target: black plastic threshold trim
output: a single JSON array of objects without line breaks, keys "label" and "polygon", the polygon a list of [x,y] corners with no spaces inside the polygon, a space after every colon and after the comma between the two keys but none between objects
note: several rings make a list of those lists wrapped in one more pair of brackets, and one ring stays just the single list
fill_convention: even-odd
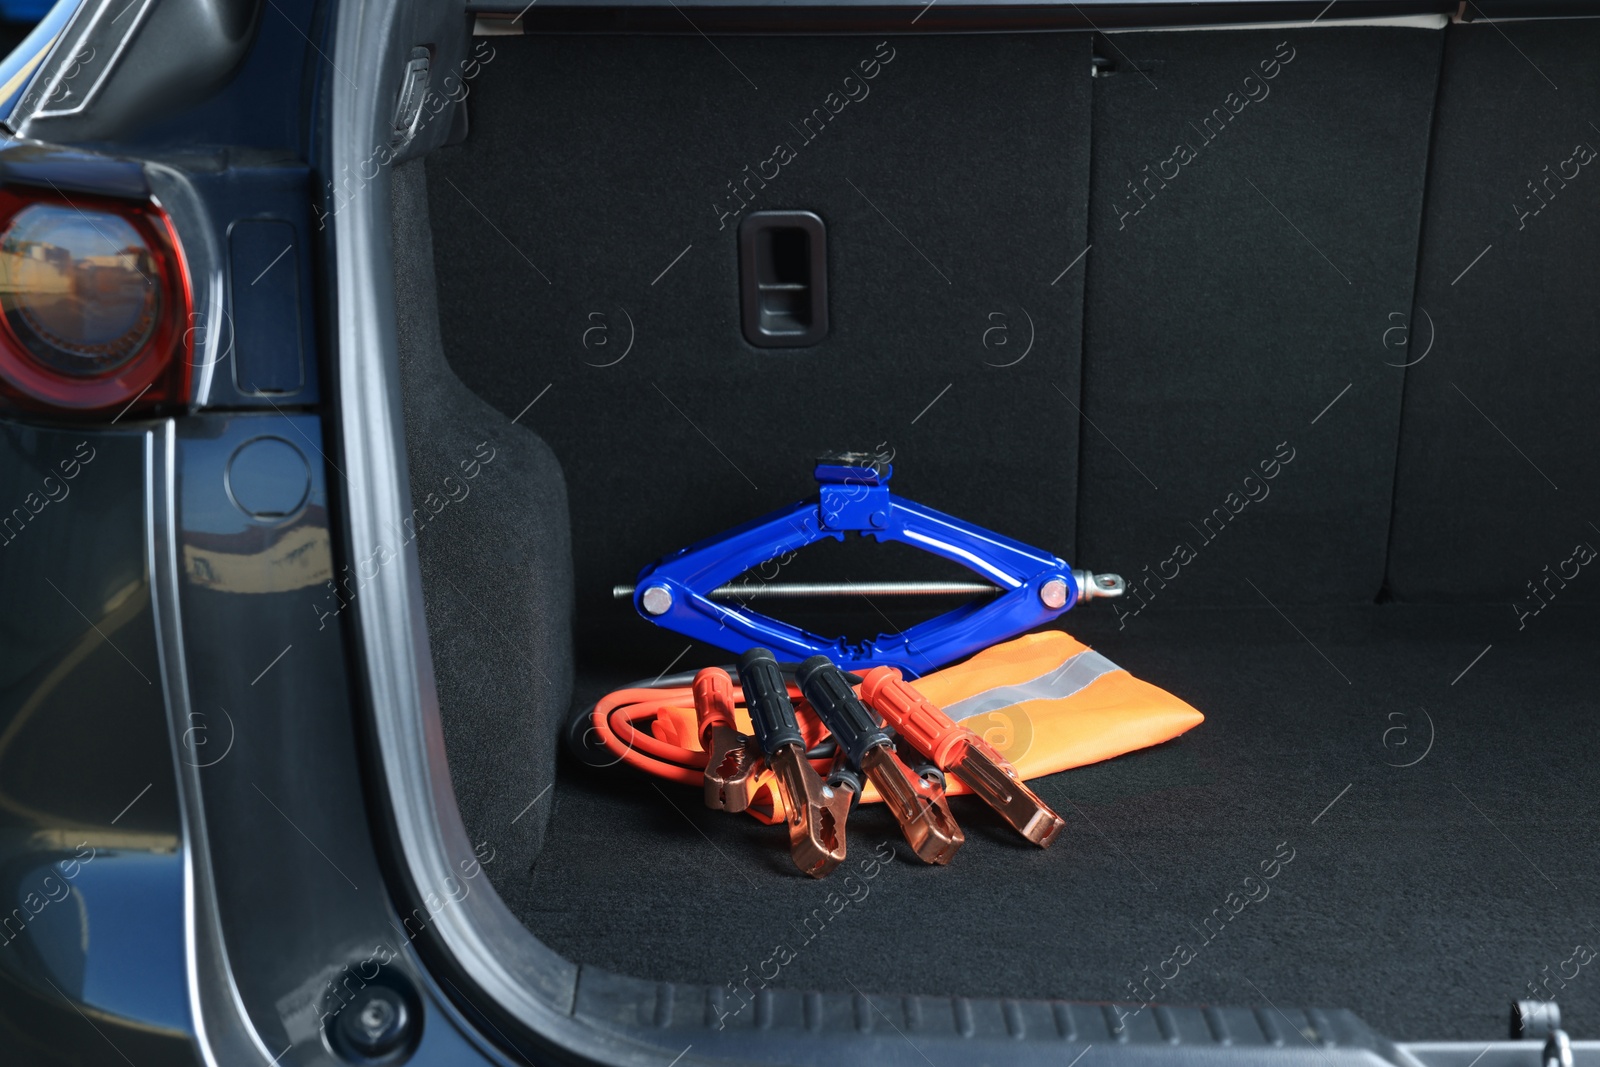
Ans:
[{"label": "black plastic threshold trim", "polygon": [[[683,1056],[744,1063],[781,1062],[829,1067],[842,1063],[905,1064],[1068,1064],[1092,1050],[1121,1064],[1154,1063],[1231,1067],[1244,1060],[1342,1067],[1359,1064],[1405,1067],[1526,1067],[1542,1063],[1544,1041],[1400,1044],[1380,1036],[1352,1012],[1265,1004],[1255,1007],[1148,1005],[784,990],[748,986],[743,990],[636,979],[582,966],[573,1016],[600,1029]],[[1574,1042],[1574,1067],[1591,1067],[1600,1062],[1600,1042]]]}]

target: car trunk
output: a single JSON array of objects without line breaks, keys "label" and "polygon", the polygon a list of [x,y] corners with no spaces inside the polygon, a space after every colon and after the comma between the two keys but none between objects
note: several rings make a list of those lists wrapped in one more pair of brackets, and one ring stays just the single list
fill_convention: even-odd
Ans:
[{"label": "car trunk", "polygon": [[[1346,1007],[1395,1040],[1496,1038],[1512,998],[1554,997],[1577,1029],[1600,1026],[1600,980],[1589,972],[1600,861],[1594,548],[1600,544],[1596,279],[1600,215],[1589,164],[1600,141],[1600,24],[1577,21],[1458,25],[1291,26],[1197,32],[761,36],[531,34],[482,38],[465,138],[396,173],[396,252],[410,476],[415,504],[432,516],[417,539],[439,699],[456,796],[470,837],[495,843],[494,888],[538,939],[587,970],[718,988],[732,1017],[756,988],[1119,1002],[1142,1025],[1165,1025],[1147,1003]],[[949,868],[918,865],[879,805],[851,816],[847,868],[819,883],[795,872],[781,830],[703,808],[697,791],[559,753],[561,723],[617,685],[731,659],[648,623],[610,592],[656,557],[807,495],[817,453],[892,448],[901,494],[1130,581],[1122,600],[1081,604],[1054,624],[1204,712],[1207,721],[1175,741],[1035,782],[1068,827],[1052,849],[1031,849],[968,797],[952,802],[969,841]],[[756,347],[741,328],[738,226],[753,212],[810,210],[826,224],[828,336],[805,348]],[[931,557],[854,543],[806,553],[785,578],[947,578]],[[808,622],[854,634],[903,629],[926,605],[861,600],[806,607]],[[900,857],[867,879],[857,864],[883,843]]]}]

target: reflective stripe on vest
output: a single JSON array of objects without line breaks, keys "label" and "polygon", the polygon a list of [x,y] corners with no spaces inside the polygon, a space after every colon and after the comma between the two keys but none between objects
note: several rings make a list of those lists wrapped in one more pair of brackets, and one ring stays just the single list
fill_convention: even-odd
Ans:
[{"label": "reflective stripe on vest", "polygon": [[1043,675],[1019,684],[999,686],[960,700],[943,709],[950,718],[957,722],[993,711],[1035,700],[1065,699],[1072,696],[1103,675],[1121,669],[1106,657],[1092,650],[1085,650],[1072,656]]}]

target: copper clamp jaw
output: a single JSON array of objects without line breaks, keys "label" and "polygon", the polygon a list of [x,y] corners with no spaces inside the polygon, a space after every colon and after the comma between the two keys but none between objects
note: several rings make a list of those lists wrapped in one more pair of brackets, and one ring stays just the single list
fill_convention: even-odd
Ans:
[{"label": "copper clamp jaw", "polygon": [[1027,840],[1041,847],[1049,847],[1065,826],[1064,820],[1024,783],[1014,767],[980,737],[947,716],[900,676],[898,669],[881,666],[867,673],[861,687],[861,696],[917,750],[927,755],[940,769],[956,775]]},{"label": "copper clamp jaw", "polygon": [[785,744],[768,757],[785,806],[785,816],[789,830],[791,855],[797,867],[805,874],[818,878],[825,877],[846,859],[845,823],[855,794],[848,785],[826,783],[814,770],[797,744]]},{"label": "copper clamp jaw", "polygon": [[860,761],[861,770],[876,787],[899,824],[908,843],[919,859],[931,864],[948,864],[965,841],[964,834],[953,818],[942,789],[934,782],[915,774],[901,762],[889,745],[878,745],[864,752]]},{"label": "copper clamp jaw", "polygon": [[720,668],[706,668],[697,674],[692,687],[696,711],[699,736],[707,757],[704,774],[704,797],[707,808],[738,813],[744,811],[750,804],[754,781],[763,767],[762,757],[750,739],[739,733],[734,725],[732,688],[730,676]]},{"label": "copper clamp jaw", "polygon": [[966,839],[949,811],[942,787],[910,770],[894,753],[892,740],[875,713],[856,697],[848,679],[827,657],[817,656],[800,663],[795,675],[811,707],[832,732],[842,753],[876,786],[918,857],[928,863],[947,864]]}]

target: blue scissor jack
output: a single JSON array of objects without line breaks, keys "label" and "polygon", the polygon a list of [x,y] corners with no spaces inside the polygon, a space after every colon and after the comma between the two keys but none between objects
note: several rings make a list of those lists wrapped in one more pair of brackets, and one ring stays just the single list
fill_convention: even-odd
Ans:
[{"label": "blue scissor jack", "polygon": [[[1075,570],[1057,556],[892,494],[888,485],[894,469],[886,457],[861,453],[839,453],[822,457],[815,467],[818,495],[676,552],[643,569],[634,587],[616,587],[617,596],[631,595],[636,610],[651,622],[737,654],[761,646],[798,661],[822,654],[846,670],[859,671],[893,665],[913,678],[1057,618],[1082,598],[1120,596],[1125,586],[1120,576]],[[906,544],[961,564],[983,579],[982,583],[728,584],[749,569],[826,538],[842,541],[848,532]],[[823,637],[749,609],[744,602],[762,596],[836,594],[949,593],[953,591],[988,595],[905,630],[863,642]]]}]

